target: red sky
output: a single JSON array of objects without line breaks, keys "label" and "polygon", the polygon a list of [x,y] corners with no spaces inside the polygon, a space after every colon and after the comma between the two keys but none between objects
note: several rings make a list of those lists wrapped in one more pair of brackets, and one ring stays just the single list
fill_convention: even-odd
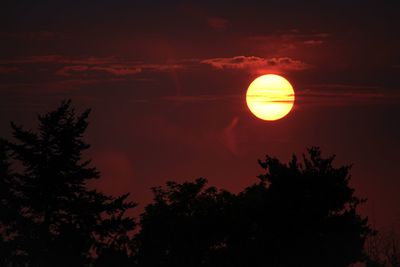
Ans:
[{"label": "red sky", "polygon": [[[267,153],[287,160],[292,153],[300,153],[310,146],[320,146],[325,154],[338,154],[338,164],[353,163],[353,185],[359,195],[369,199],[363,210],[377,226],[387,228],[400,226],[400,178],[398,169],[400,141],[399,35],[400,22],[395,1],[315,1],[209,1],[86,1],[6,1],[0,12],[0,135],[10,137],[9,120],[35,127],[36,115],[55,108],[62,99],[71,98],[79,110],[91,107],[93,111],[86,140],[93,145],[89,155],[104,175],[95,186],[114,194],[129,191],[141,207],[151,199],[150,187],[163,184],[167,180],[189,180],[202,176],[218,187],[238,191],[251,184],[261,171],[256,161]],[[263,122],[249,113],[243,98],[247,87],[254,78],[264,73],[278,73],[290,80],[296,91],[295,109],[285,118],[275,122]]]}]

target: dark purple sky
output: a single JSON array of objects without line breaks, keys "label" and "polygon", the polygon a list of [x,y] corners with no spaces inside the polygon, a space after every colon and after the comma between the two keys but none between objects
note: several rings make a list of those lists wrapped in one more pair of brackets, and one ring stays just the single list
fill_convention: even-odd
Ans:
[{"label": "dark purple sky", "polygon": [[[363,209],[377,226],[394,227],[400,224],[400,177],[398,168],[400,141],[400,57],[399,4],[393,1],[296,1],[32,1],[4,1],[0,10],[0,135],[10,137],[9,120],[33,127],[36,122],[36,114],[54,109],[62,99],[71,98],[78,109],[93,108],[87,139],[93,146],[89,154],[104,176],[94,185],[109,193],[132,192],[132,197],[143,205],[151,199],[150,187],[163,184],[167,180],[189,180],[202,176],[208,178],[212,185],[236,191],[256,181],[255,176],[261,172],[256,160],[268,153],[287,161],[292,153],[300,153],[312,145],[320,146],[327,155],[333,153],[338,155],[338,164],[353,163],[353,184],[359,195],[370,199]],[[244,97],[247,87],[254,78],[265,73],[278,73],[290,80],[296,90],[296,104],[290,115],[276,122],[265,122],[254,117],[247,109]]]}]

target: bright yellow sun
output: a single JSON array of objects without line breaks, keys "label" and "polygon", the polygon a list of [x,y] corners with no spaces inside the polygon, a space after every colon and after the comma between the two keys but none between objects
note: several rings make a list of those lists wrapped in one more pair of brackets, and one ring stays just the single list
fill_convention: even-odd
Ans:
[{"label": "bright yellow sun", "polygon": [[292,85],[286,79],[281,76],[272,74],[266,74],[268,75],[263,75],[255,79],[248,88],[246,96],[246,102],[251,112],[257,117],[263,120],[272,121],[280,119],[287,115],[291,110],[294,105],[295,95]]}]

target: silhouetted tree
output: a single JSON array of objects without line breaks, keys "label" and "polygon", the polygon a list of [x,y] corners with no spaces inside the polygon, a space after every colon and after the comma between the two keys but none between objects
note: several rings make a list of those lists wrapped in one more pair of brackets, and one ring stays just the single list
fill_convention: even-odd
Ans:
[{"label": "silhouetted tree", "polygon": [[[24,266],[88,266],[96,257],[103,258],[102,253],[119,250],[115,253],[128,253],[124,244],[130,242],[129,233],[135,226],[134,220],[125,215],[126,210],[135,207],[134,203],[127,201],[128,194],[117,197],[112,197],[87,188],[87,182],[100,176],[98,171],[90,165],[90,161],[82,159],[82,153],[90,146],[83,141],[83,135],[87,127],[89,110],[77,115],[71,105],[70,100],[61,104],[57,110],[38,117],[39,121],[38,132],[27,130],[12,123],[13,135],[16,142],[8,142],[3,146],[0,171],[2,176],[1,184],[2,204],[8,205],[15,196],[18,201],[17,214],[2,214],[7,220],[3,221],[15,231],[9,239],[18,243],[17,249],[7,253],[9,257],[16,259],[14,254],[25,256]],[[10,172],[8,162],[5,156],[8,150],[18,171],[10,182]]]},{"label": "silhouetted tree", "polygon": [[231,217],[234,195],[225,191],[219,191],[213,187],[206,187],[207,180],[201,178],[193,182],[187,182],[180,184],[173,182],[168,182],[166,188],[157,187],[153,188],[154,200],[152,204],[148,205],[141,217],[141,230],[136,239],[138,243],[137,260],[140,266],[202,266],[211,262],[217,263],[225,248],[224,238],[228,235],[230,222],[226,220]]},{"label": "silhouetted tree", "polygon": [[384,231],[378,232],[368,238],[365,249],[366,253],[366,258],[365,263],[366,267],[400,267],[400,239],[398,234],[393,230],[389,231]]},{"label": "silhouetted tree", "polygon": [[23,219],[19,213],[20,203],[16,194],[17,190],[15,187],[16,183],[14,182],[15,176],[11,169],[11,165],[9,161],[9,151],[7,148],[5,140],[0,140],[0,266],[17,266],[23,262],[24,255],[19,252],[18,244],[22,243],[16,232],[16,221],[22,221]]},{"label": "silhouetted tree", "polygon": [[281,163],[278,159],[267,156],[266,160],[259,163],[267,171],[259,177],[260,181],[236,195],[210,188],[205,189],[205,180],[200,179],[193,183],[168,183],[166,189],[158,188],[153,189],[155,195],[153,203],[147,206],[141,217],[141,231],[137,237],[138,244],[137,261],[140,266],[261,266],[309,267],[320,266],[344,267],[363,259],[362,249],[365,239],[371,232],[366,219],[359,216],[355,210],[362,200],[354,196],[354,190],[349,187],[349,165],[336,168],[332,165],[334,157],[322,158],[319,148],[308,149],[308,154],[303,156],[301,165],[295,156],[288,164]]},{"label": "silhouetted tree", "polygon": [[359,204],[364,201],[354,196],[354,190],[348,184],[351,177],[349,173],[350,166],[342,166],[337,168],[333,166],[334,156],[323,158],[318,148],[310,148],[307,155],[303,155],[301,164],[294,155],[288,164],[282,163],[277,159],[267,156],[265,161],[258,161],[267,172],[259,176],[260,182],[239,194],[241,209],[237,221],[245,220],[233,235],[232,246],[233,252],[232,257],[237,256],[235,262],[245,261],[237,266],[247,265],[251,261],[250,266],[305,266],[309,267],[320,266],[344,267],[363,259],[363,246],[366,238],[371,232],[366,219],[357,214],[356,209]]}]

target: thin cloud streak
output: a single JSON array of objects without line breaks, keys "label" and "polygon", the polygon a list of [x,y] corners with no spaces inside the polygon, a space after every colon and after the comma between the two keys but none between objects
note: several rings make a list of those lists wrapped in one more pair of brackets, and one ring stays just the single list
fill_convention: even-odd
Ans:
[{"label": "thin cloud streak", "polygon": [[222,18],[216,17],[209,17],[211,18],[207,18],[207,23],[210,28],[217,30],[222,30],[226,28],[228,23],[228,20]]},{"label": "thin cloud streak", "polygon": [[[322,106],[340,106],[362,104],[368,104],[391,103],[400,101],[400,94],[395,93],[368,91],[359,91],[339,92],[331,91],[309,90],[305,90],[296,93],[294,102],[303,106],[309,105],[313,106],[317,105]],[[192,103],[223,102],[221,101],[242,101],[246,96],[244,91],[243,94],[231,95],[201,95],[191,96],[187,95],[165,96],[158,100],[162,101],[167,101],[191,104]],[[259,102],[280,103],[285,104],[293,102],[290,100],[286,100],[279,99],[275,100],[261,101]]]},{"label": "thin cloud streak", "polygon": [[304,70],[309,68],[311,66],[299,60],[297,60],[287,57],[279,57],[265,58],[254,56],[233,56],[235,57],[223,58],[212,58],[200,61],[202,63],[207,64],[217,69],[240,69],[252,71],[258,71],[265,72],[266,69],[270,72],[298,71]]},{"label": "thin cloud streak", "polygon": [[337,106],[358,105],[379,104],[383,104],[398,103],[400,100],[400,94],[395,92],[391,92],[388,90],[383,91],[382,89],[378,92],[375,90],[354,90],[357,88],[352,88],[353,90],[348,90],[345,92],[339,90],[335,91],[319,90],[311,90],[309,89],[296,93],[296,98],[295,103],[305,106],[309,105],[328,106]]},{"label": "thin cloud streak", "polygon": [[19,72],[19,69],[15,67],[6,67],[0,66],[0,74],[8,74],[15,73]]},{"label": "thin cloud streak", "polygon": [[112,56],[108,57],[67,57],[59,55],[41,55],[39,56],[32,56],[16,59],[0,60],[0,73],[9,74],[13,72],[21,72],[32,73],[32,66],[37,66],[38,65],[42,68],[34,68],[44,70],[48,72],[47,77],[54,76],[78,79],[84,77],[96,77],[103,80],[109,80],[110,76],[121,77],[129,77],[144,72],[170,72],[184,67],[183,63],[176,62],[156,63],[144,63],[128,59],[124,59]]}]

